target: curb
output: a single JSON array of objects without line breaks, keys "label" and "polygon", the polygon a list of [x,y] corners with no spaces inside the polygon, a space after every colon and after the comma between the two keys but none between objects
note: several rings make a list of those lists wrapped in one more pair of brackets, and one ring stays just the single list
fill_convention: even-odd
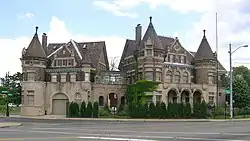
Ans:
[{"label": "curb", "polygon": [[18,124],[9,125],[5,125],[1,126],[0,124],[0,128],[5,128],[14,127],[18,127],[24,125],[21,123],[16,123]]},{"label": "curb", "polygon": [[217,119],[219,120],[211,119],[121,119],[103,118],[57,118],[53,117],[49,118],[43,117],[11,117],[9,118],[23,119],[44,120],[58,120],[75,121],[106,121],[123,122],[235,122],[246,121],[250,121],[250,119],[232,119],[234,120],[228,119]]}]

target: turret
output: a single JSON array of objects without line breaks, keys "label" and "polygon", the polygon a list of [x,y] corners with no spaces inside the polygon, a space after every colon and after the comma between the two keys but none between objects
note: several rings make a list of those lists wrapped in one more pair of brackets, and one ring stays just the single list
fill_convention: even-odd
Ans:
[{"label": "turret", "polygon": [[196,83],[199,84],[215,84],[216,66],[216,59],[212,50],[207,40],[206,35],[206,30],[203,30],[203,32],[204,34],[201,42],[197,52],[194,58],[194,62],[196,73]]},{"label": "turret", "polygon": [[48,61],[45,51],[41,44],[39,40],[37,30],[38,32],[38,27],[36,27],[36,30],[34,35],[27,49],[23,49],[21,61],[22,61],[22,71],[23,75],[22,88],[23,86],[22,95],[23,101],[21,110],[21,114],[24,115],[31,115],[28,113],[31,113],[37,115],[43,115],[44,113],[44,108],[45,102],[44,100],[46,96],[45,85],[45,71]]}]

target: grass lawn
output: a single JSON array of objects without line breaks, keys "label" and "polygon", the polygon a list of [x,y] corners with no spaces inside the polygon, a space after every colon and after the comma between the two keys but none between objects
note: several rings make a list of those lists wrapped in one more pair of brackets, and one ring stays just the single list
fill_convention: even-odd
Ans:
[{"label": "grass lawn", "polygon": [[[10,115],[19,115],[20,113],[21,108],[19,107],[9,107],[10,111]],[[6,112],[6,106],[4,105],[0,105],[0,116],[5,116]]]}]

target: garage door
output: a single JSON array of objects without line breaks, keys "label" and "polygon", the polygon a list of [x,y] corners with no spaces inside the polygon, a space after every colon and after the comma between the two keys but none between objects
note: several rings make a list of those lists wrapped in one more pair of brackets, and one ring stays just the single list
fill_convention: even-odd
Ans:
[{"label": "garage door", "polygon": [[69,100],[61,99],[55,99],[51,102],[53,103],[52,106],[53,107],[52,110],[53,115],[66,115],[66,104],[68,101]]}]

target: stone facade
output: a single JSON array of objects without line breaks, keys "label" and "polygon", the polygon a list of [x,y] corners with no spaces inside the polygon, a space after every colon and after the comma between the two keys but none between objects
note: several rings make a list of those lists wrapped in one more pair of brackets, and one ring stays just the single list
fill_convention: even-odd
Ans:
[{"label": "stone facade", "polygon": [[[109,71],[109,64],[107,56],[105,41],[95,42],[78,42],[71,40],[66,43],[53,43],[47,44],[47,35],[44,33],[42,37],[42,45],[38,38],[37,30],[27,49],[23,49],[21,61],[22,61],[23,78],[22,85],[22,100],[21,115],[34,116],[48,114],[63,115],[66,113],[66,109],[68,102],[75,101],[79,103],[91,101],[98,101],[100,106],[108,105],[111,107],[115,107],[125,102],[124,94],[126,84],[130,84],[136,82],[135,71],[135,61],[137,57],[139,70],[138,79],[144,79],[162,82],[154,93],[146,93],[148,102],[152,101],[156,103],[157,101],[172,102],[182,102],[187,103],[200,102],[203,100],[211,104],[220,104],[223,100],[222,88],[217,89],[216,80],[217,76],[216,67],[216,54],[212,52],[211,48],[206,38],[205,32],[197,52],[191,52],[186,50],[181,44],[178,38],[173,38],[162,36],[158,36],[152,23],[152,17],[150,17],[150,23],[142,39],[142,27],[137,25],[135,31],[135,40],[126,40],[124,50],[119,63],[119,71]],[[218,73],[220,77],[226,71],[218,61]]]}]

